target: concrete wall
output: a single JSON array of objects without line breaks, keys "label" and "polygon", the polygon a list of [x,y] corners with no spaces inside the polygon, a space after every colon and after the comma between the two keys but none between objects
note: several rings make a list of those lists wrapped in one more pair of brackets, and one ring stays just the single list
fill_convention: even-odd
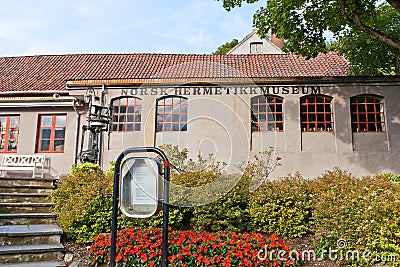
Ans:
[{"label": "concrete wall", "polygon": [[251,54],[250,47],[251,43],[260,42],[263,44],[263,50],[261,54],[283,54],[283,52],[274,44],[268,39],[261,39],[258,35],[254,33],[249,36],[243,40],[236,46],[231,50],[230,50],[228,54]]},{"label": "concrete wall", "polygon": [[[310,179],[337,166],[358,176],[367,175],[391,171],[396,174],[400,174],[400,104],[398,100],[400,96],[399,84],[395,82],[379,83],[340,83],[332,84],[322,83],[316,84],[294,83],[290,84],[260,85],[206,87],[190,85],[174,87],[141,87],[148,90],[136,90],[123,86],[106,88],[103,95],[103,104],[109,105],[114,97],[131,94],[142,99],[142,118],[141,131],[127,133],[103,132],[102,163],[105,168],[110,166],[109,162],[115,159],[125,148],[139,146],[158,146],[162,144],[178,144],[181,148],[187,147],[193,159],[200,153],[205,157],[212,153],[218,160],[226,162],[228,171],[236,170],[236,164],[251,158],[259,152],[273,147],[276,155],[282,158],[281,165],[270,175],[274,178],[298,171]],[[64,153],[46,153],[50,160],[50,175],[57,176],[68,173],[74,161],[77,116],[72,107],[36,108],[0,108],[0,114],[5,115],[20,114],[20,126],[18,154],[35,154],[38,118],[39,114],[67,114],[67,127]],[[385,126],[386,132],[351,132],[350,98],[360,94],[374,94],[384,97]],[[301,132],[300,121],[300,97],[314,92],[333,97],[334,132]],[[284,98],[284,132],[251,132],[250,102],[253,97],[267,92]],[[179,92],[188,99],[188,130],[184,132],[155,132],[156,100],[165,95],[175,95]],[[82,114],[79,129],[86,123],[86,114]],[[86,134],[83,149],[87,149],[88,132]],[[79,95],[78,90],[70,93]],[[176,90],[176,88],[187,88],[184,90]],[[82,146],[79,140],[78,149]]]},{"label": "concrete wall", "polygon": [[[0,115],[20,115],[20,126],[19,130],[17,154],[23,155],[42,154],[47,156],[49,169],[47,171],[47,175],[56,176],[62,176],[69,173],[74,162],[74,151],[76,142],[75,138],[77,118],[76,119],[76,114],[72,107],[42,108],[4,108],[0,109]],[[39,115],[45,115],[47,114],[67,114],[67,119],[66,132],[64,148],[64,153],[36,153],[37,131]]]},{"label": "concrete wall", "polygon": [[[188,132],[163,132],[155,133],[155,124],[156,102],[160,95],[150,95],[136,96],[142,98],[142,131],[133,133],[110,133],[105,139],[104,163],[114,159],[125,148],[134,146],[170,144],[176,144],[182,147],[187,147],[193,158],[200,152],[204,157],[211,153],[219,160],[228,163],[228,170],[238,163],[252,157],[259,152],[272,146],[281,160],[282,165],[275,170],[272,176],[279,177],[298,171],[306,177],[311,178],[318,176],[326,170],[331,169],[337,166],[349,171],[358,176],[367,175],[390,171],[394,173],[400,173],[400,166],[398,162],[400,158],[400,113],[400,105],[396,99],[400,99],[400,92],[397,84],[319,84],[314,86],[320,87],[320,93],[329,96],[333,97],[334,127],[334,132],[301,132],[300,121],[300,97],[304,95],[296,90],[290,90],[294,85],[282,85],[276,94],[284,98],[284,132],[251,132],[250,107],[250,99],[257,94],[252,94],[250,89],[234,94],[193,95],[193,90],[188,90],[189,94],[184,95],[188,100]],[[350,97],[360,94],[376,94],[384,97],[386,132],[351,133]],[[121,96],[121,89],[114,89],[108,88],[106,98],[108,104],[113,97]],[[174,94],[174,89],[169,89],[168,94]]]}]

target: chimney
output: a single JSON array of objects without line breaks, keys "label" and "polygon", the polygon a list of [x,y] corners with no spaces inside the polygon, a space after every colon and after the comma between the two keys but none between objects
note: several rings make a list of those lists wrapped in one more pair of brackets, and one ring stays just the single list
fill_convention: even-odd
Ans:
[{"label": "chimney", "polygon": [[277,34],[272,34],[271,37],[271,42],[277,46],[278,48],[282,49],[284,45],[284,39],[277,38],[276,35]]}]

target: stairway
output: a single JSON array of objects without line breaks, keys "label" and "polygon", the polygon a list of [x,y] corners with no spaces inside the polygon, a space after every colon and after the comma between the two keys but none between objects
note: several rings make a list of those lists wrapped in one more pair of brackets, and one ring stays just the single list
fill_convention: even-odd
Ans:
[{"label": "stairway", "polygon": [[66,266],[63,261],[63,252],[64,248],[60,241],[62,232],[60,228],[56,225],[55,216],[49,212],[52,205],[48,197],[54,188],[52,179],[24,177],[9,177],[0,177],[0,267],[51,267]]}]

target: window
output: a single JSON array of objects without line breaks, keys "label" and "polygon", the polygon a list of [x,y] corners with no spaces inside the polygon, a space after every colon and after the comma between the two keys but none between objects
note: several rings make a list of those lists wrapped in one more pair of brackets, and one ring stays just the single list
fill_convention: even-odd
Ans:
[{"label": "window", "polygon": [[385,131],[385,127],[383,99],[382,97],[371,95],[361,95],[359,96],[355,96],[350,99],[351,111],[352,132],[376,132]]},{"label": "window", "polygon": [[263,43],[261,42],[252,42],[254,43],[250,43],[250,54],[262,54],[263,52]]},{"label": "window", "polygon": [[328,96],[316,95],[309,95],[301,98],[301,128],[302,132],[333,132],[333,98]]},{"label": "window", "polygon": [[113,100],[111,105],[112,113],[113,117],[111,125],[111,131],[116,132],[126,132],[141,131],[141,101],[139,98],[129,97],[124,97]]},{"label": "window", "polygon": [[56,153],[60,153],[64,152],[64,148],[66,127],[66,115],[39,115],[38,139],[37,148],[37,152],[41,153],[45,152]]},{"label": "window", "polygon": [[16,153],[17,151],[18,142],[19,126],[20,117],[18,116],[0,116],[0,153]]},{"label": "window", "polygon": [[283,117],[283,98],[275,96],[266,96],[256,96],[251,99],[252,119],[252,131],[284,131],[283,124],[284,126]]},{"label": "window", "polygon": [[167,97],[159,99],[157,103],[157,117],[156,128],[157,132],[168,131],[187,131],[187,99],[182,97],[178,97],[174,96],[175,97]]}]

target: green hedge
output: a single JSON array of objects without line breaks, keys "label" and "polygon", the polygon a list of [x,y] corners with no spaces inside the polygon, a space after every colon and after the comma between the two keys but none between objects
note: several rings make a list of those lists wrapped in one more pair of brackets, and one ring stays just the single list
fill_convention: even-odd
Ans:
[{"label": "green hedge", "polygon": [[312,201],[313,195],[309,189],[309,182],[298,175],[288,177],[282,180],[265,182],[251,195],[248,208],[251,219],[251,231],[269,233],[275,233],[281,236],[288,237],[299,237],[308,233],[312,222]]},{"label": "green hedge", "polygon": [[[283,237],[299,237],[312,234],[316,243],[315,250],[321,251],[325,248],[337,249],[337,240],[345,241],[346,246],[342,248],[342,252],[356,250],[361,253],[368,251],[372,260],[366,263],[362,258],[358,262],[342,260],[345,265],[361,266],[381,262],[399,267],[400,255],[400,183],[391,181],[391,175],[379,175],[375,177],[356,178],[338,168],[312,180],[307,180],[298,175],[292,176],[276,181],[265,181],[255,192],[249,193],[249,185],[253,175],[247,171],[233,189],[210,204],[192,207],[170,207],[169,224],[173,230],[255,232],[269,234],[277,234]],[[52,195],[59,224],[69,238],[80,243],[90,243],[97,234],[110,232],[111,223],[112,186],[113,172],[103,173],[99,166],[91,164],[83,164],[72,168],[71,174],[62,181]],[[196,187],[216,180],[220,175],[218,164],[203,161],[199,163],[190,162],[190,168],[185,162],[186,154],[182,156],[180,172],[174,172],[171,178],[174,183],[191,187]],[[132,227],[144,229],[162,226],[162,211],[157,216],[143,220],[127,218],[120,214],[118,229]],[[177,193],[178,202],[185,203],[187,197],[185,189]],[[378,260],[398,257],[396,262]],[[211,191],[205,193],[204,197],[208,197],[216,192]],[[225,175],[225,179],[235,179]],[[223,186],[226,180],[217,185]]]}]

